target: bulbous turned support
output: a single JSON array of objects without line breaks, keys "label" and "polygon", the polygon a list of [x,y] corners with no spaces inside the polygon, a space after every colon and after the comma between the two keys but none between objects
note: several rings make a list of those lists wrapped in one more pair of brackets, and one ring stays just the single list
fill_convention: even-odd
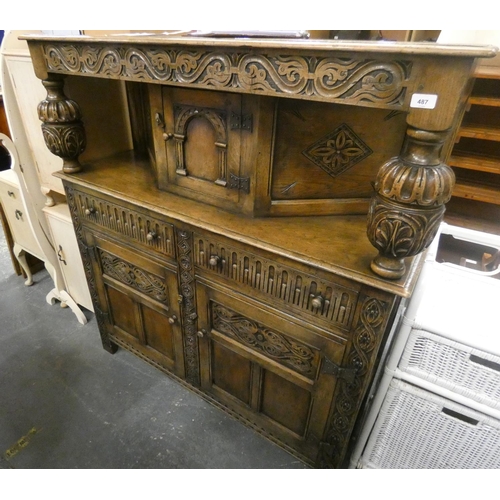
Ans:
[{"label": "bulbous turned support", "polygon": [[42,132],[47,147],[53,154],[62,158],[63,162],[63,171],[67,173],[75,173],[83,169],[77,157],[85,150],[86,144],[85,130],[81,118],[80,108],[76,102],[66,97],[63,90],[64,85],[63,76],[51,75],[51,78],[42,82],[47,91],[47,97],[38,106],[38,116],[42,122]]},{"label": "bulbous turned support", "polygon": [[445,211],[445,204],[451,197],[455,181],[455,177],[451,168],[441,162],[440,156],[443,145],[447,137],[447,132],[432,132],[409,127],[400,157],[391,159],[380,168],[374,187],[375,192],[372,198],[369,211],[367,233],[369,240],[380,253],[372,260],[371,268],[375,273],[387,279],[400,279],[405,273],[405,258],[414,256],[425,250],[433,240],[437,232]]}]

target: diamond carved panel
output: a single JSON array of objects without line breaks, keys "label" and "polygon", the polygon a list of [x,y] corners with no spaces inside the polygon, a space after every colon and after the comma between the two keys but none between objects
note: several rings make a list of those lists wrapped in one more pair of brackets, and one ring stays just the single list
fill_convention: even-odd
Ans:
[{"label": "diamond carved panel", "polygon": [[346,124],[342,124],[332,133],[324,137],[306,149],[302,154],[326,172],[329,176],[336,177],[352,167],[367,157],[373,152]]}]

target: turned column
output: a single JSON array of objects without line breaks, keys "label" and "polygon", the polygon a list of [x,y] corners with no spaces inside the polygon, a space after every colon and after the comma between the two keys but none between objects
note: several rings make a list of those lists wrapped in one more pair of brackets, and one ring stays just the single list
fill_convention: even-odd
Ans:
[{"label": "turned column", "polygon": [[451,197],[455,181],[455,177],[451,168],[441,162],[441,152],[449,131],[435,132],[418,129],[410,126],[407,130],[404,144],[400,156],[393,158],[383,165],[379,171],[374,185],[375,193],[372,198],[368,216],[368,225],[367,234],[370,241],[380,253],[371,261],[371,269],[379,275],[387,279],[400,279],[405,272],[404,258],[415,256],[427,248],[433,240],[442,221],[446,203]]},{"label": "turned column", "polygon": [[85,150],[86,144],[85,130],[81,118],[81,112],[77,103],[66,97],[63,90],[65,77],[57,75],[49,75],[49,78],[42,81],[47,91],[47,97],[38,106],[38,116],[42,123],[42,132],[47,147],[53,154],[62,158],[63,162],[63,171],[69,174],[81,171],[82,167],[78,159],[79,155]]}]

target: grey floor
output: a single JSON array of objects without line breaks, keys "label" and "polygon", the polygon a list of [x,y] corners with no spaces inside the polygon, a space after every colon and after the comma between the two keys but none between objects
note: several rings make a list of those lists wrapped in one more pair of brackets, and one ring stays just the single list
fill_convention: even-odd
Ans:
[{"label": "grey floor", "polygon": [[34,285],[26,288],[23,277],[15,275],[2,229],[0,225],[0,468],[7,469],[193,469],[248,469],[307,469],[303,463],[136,357],[121,349],[113,356],[102,349],[93,313],[86,311],[89,323],[82,327],[69,309],[47,304],[44,297],[54,287],[46,270],[34,274]]}]

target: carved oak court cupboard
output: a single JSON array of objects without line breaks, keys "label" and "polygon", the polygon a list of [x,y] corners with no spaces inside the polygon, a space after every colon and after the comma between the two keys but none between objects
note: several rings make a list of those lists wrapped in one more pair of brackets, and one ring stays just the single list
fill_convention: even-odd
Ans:
[{"label": "carved oak court cupboard", "polygon": [[[420,266],[422,252],[432,241],[453,187],[453,172],[440,160],[454,135],[471,83],[470,76],[476,58],[493,56],[496,49],[413,44],[260,39],[221,39],[159,36],[115,37],[56,37],[26,36],[36,72],[48,91],[38,110],[47,147],[64,160],[63,172],[56,174],[63,181],[104,347],[112,353],[119,346],[132,351],[311,465],[326,467],[342,467],[356,421],[388,330],[395,320],[400,301],[411,295]],[[85,132],[79,106],[63,93],[64,79],[73,75],[127,80],[135,149],[81,165],[77,159],[85,146]]]}]

